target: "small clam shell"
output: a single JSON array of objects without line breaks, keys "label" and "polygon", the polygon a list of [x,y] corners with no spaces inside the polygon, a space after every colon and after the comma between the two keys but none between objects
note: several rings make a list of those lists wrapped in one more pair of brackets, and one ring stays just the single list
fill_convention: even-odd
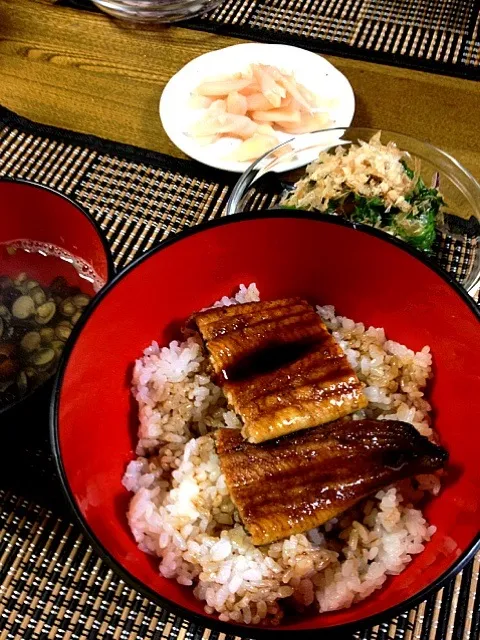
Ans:
[{"label": "small clam shell", "polygon": [[35,304],[32,298],[28,295],[20,295],[14,302],[12,306],[12,314],[15,318],[20,319],[26,319],[35,313]]}]

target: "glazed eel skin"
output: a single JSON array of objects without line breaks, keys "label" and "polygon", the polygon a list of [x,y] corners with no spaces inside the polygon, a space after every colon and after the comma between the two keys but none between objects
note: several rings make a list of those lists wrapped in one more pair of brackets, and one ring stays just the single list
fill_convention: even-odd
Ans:
[{"label": "glazed eel skin", "polygon": [[314,428],[256,445],[245,441],[238,429],[219,429],[215,435],[217,451],[230,494],[245,527],[250,534],[255,545],[263,545],[319,526],[387,485],[412,475],[433,472],[444,465],[448,457],[446,449],[432,443],[408,423],[386,420],[346,420]]},{"label": "glazed eel skin", "polygon": [[243,421],[243,435],[249,442],[258,443],[296,431],[327,423],[347,415],[368,405],[361,384],[341,348],[331,335],[315,310],[308,302],[298,297],[242,304],[208,309],[194,315],[190,322],[199,332],[205,344],[216,381],[222,387],[230,405]]}]

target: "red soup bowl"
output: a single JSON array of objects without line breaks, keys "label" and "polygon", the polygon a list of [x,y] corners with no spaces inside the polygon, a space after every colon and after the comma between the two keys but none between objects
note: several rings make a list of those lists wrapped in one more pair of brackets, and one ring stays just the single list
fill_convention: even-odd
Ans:
[{"label": "red soup bowl", "polygon": [[[9,249],[20,241],[28,241],[30,246],[42,247],[48,251],[55,247],[61,250],[63,258],[68,255],[81,260],[78,264],[94,270],[100,282],[107,282],[113,275],[113,263],[109,249],[100,231],[91,217],[81,207],[64,195],[49,188],[25,181],[2,179],[0,185],[0,275],[14,278],[20,272],[28,272],[28,276],[43,285],[48,285],[54,276],[65,276],[70,283],[91,296],[96,294],[92,283],[79,275],[67,261],[54,258],[47,258],[38,251],[28,254],[21,250],[12,253]],[[49,399],[52,389],[52,378],[35,388],[5,405],[0,402],[0,421],[14,424],[29,421],[29,414],[34,414],[36,424],[40,415],[44,415],[47,424]],[[2,335],[0,344],[7,339]]]},{"label": "red soup bowl", "polygon": [[[296,637],[301,634],[317,637],[345,637],[348,632],[389,619],[416,604],[464,566],[480,546],[480,466],[477,459],[480,448],[480,373],[479,312],[472,300],[449,277],[404,244],[370,228],[356,228],[344,221],[297,212],[274,212],[237,216],[194,228],[149,251],[119,275],[101,292],[76,331],[57,379],[51,415],[52,445],[68,501],[96,549],[124,580],[149,599],[203,625],[243,637]],[[264,300],[297,295],[318,303],[335,305],[339,313],[371,325],[385,327],[389,337],[416,349],[430,344],[434,358],[435,374],[430,396],[434,408],[435,426],[450,455],[450,472],[439,496],[427,502],[426,517],[438,529],[422,554],[418,554],[402,574],[389,578],[383,588],[349,610],[284,618],[276,628],[244,626],[224,623],[204,613],[203,604],[194,598],[191,588],[159,576],[158,562],[138,549],[127,524],[126,514],[130,497],[121,482],[127,463],[133,459],[138,417],[130,390],[132,364],[154,339],[161,345],[180,337],[180,326],[191,313],[234,291],[240,283],[256,282]]]}]

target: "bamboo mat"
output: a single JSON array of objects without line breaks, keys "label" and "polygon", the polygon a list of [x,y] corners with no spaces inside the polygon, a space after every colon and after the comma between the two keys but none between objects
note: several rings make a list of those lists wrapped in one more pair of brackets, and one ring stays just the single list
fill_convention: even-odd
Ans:
[{"label": "bamboo mat", "polygon": [[[149,602],[118,578],[98,556],[73,522],[64,502],[49,451],[46,421],[35,415],[25,419],[21,429],[8,429],[3,424],[0,476],[0,639],[114,639],[229,640],[233,638],[190,623]],[[0,108],[0,175],[31,180],[55,188],[82,204],[99,223],[110,245],[117,269],[124,267],[137,255],[167,236],[191,225],[221,216],[232,185],[232,177],[194,163],[32,123]],[[353,635],[354,640],[477,640],[480,632],[480,557],[480,553],[456,577],[419,605],[390,622]],[[468,269],[470,247],[452,245],[446,237],[440,250],[441,261],[454,272]]]},{"label": "bamboo mat", "polygon": [[[225,0],[217,9],[201,17],[185,22],[182,26],[261,41],[297,45],[318,52],[457,76],[478,80],[480,76],[480,0]],[[63,4],[91,10],[96,9],[90,0],[62,0]]]}]

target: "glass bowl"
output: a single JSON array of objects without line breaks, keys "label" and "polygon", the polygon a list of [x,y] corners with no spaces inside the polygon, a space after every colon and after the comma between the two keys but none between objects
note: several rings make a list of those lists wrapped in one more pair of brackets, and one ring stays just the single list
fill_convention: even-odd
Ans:
[{"label": "glass bowl", "polygon": [[221,4],[222,0],[91,0],[97,7],[115,18],[124,19],[137,22],[145,22],[168,23],[184,20],[211,10]]},{"label": "glass bowl", "polygon": [[[381,143],[394,142],[404,153],[408,165],[417,171],[427,186],[437,185],[445,201],[443,225],[438,229],[433,248],[434,257],[444,269],[451,272],[470,294],[476,296],[480,288],[480,185],[470,173],[451,156],[432,145],[403,134],[381,131]],[[349,127],[324,130],[299,136],[279,145],[252,164],[235,185],[227,204],[227,215],[255,210],[278,208],[283,198],[300,178],[304,177],[307,165],[316,159],[321,151],[333,152],[338,146],[347,147],[360,141],[368,141],[378,130],[374,129]]]}]

